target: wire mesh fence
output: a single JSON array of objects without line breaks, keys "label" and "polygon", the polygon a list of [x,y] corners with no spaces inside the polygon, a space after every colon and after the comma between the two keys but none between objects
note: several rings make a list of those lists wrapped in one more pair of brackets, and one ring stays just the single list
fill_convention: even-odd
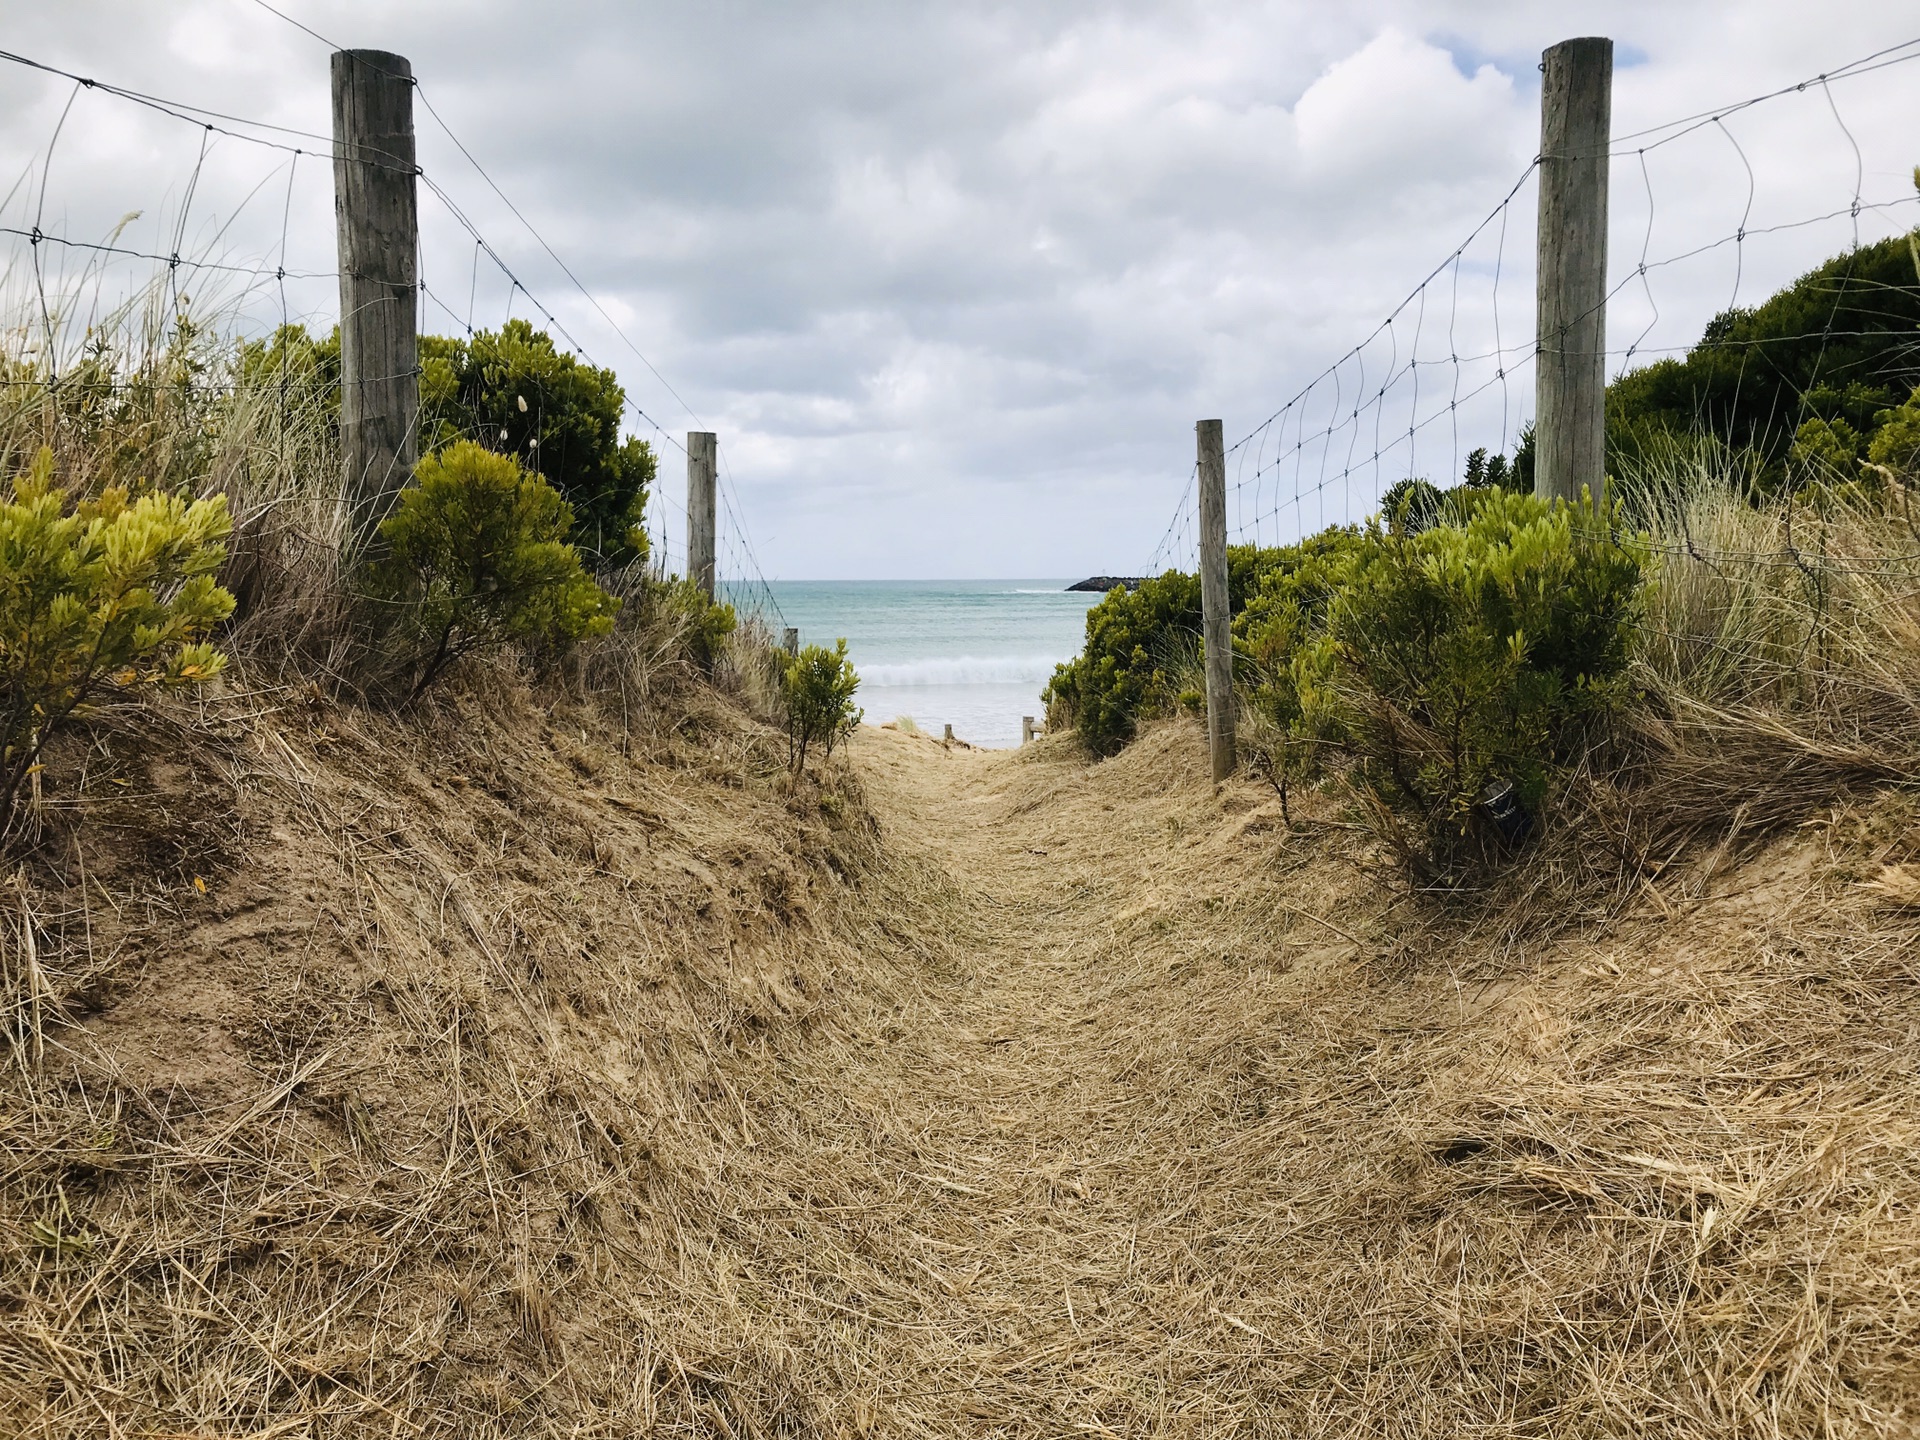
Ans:
[{"label": "wire mesh fence", "polygon": [[[0,204],[0,291],[9,350],[0,385],[15,391],[66,385],[79,372],[93,391],[207,390],[233,378],[205,343],[186,373],[164,373],[150,362],[188,336],[262,344],[295,325],[325,335],[339,314],[334,209],[335,137],[325,132],[245,117],[231,107],[152,94],[2,49],[0,61],[44,82],[20,109],[48,115],[44,138]],[[700,419],[610,310],[436,109],[429,88],[414,80],[411,91],[442,159],[414,169],[422,202],[417,255],[417,331],[469,340],[519,317],[546,332],[565,355],[603,369],[582,338],[589,324],[640,365],[643,379],[699,427]],[[678,478],[683,442],[625,385],[623,427],[650,443],[659,468],[643,513],[652,572],[664,578],[685,567],[685,495]],[[725,593],[740,609],[778,624],[778,608],[747,531],[739,485],[727,472],[718,547]],[[137,164],[111,138],[129,110],[160,119]],[[480,196],[519,232],[510,245],[462,191]],[[332,50],[332,43],[263,2],[260,7]],[[338,394],[338,370],[319,379]]]},{"label": "wire mesh fence", "polygon": [[[1774,289],[1754,273],[1802,272],[1836,254],[1842,260],[1808,298],[1820,383],[1838,385],[1869,377],[1847,372],[1845,343],[1877,340],[1920,317],[1905,312],[1920,294],[1920,245],[1899,297],[1886,295],[1884,281],[1849,270],[1844,259],[1913,229],[1920,207],[1897,136],[1863,134],[1847,104],[1863,85],[1907,86],[1920,53],[1918,39],[1882,49],[1796,83],[1612,137],[1610,145],[1612,250],[1603,313],[1612,335],[1604,355],[1611,380],[1657,362],[1714,349],[1733,366],[1732,390],[1773,387],[1773,433],[1790,435],[1815,412],[1815,386],[1784,386],[1775,360],[1782,347],[1804,346],[1807,334],[1742,335],[1735,321]],[[1313,375],[1226,450],[1229,541],[1272,547],[1377,513],[1396,485],[1418,480],[1444,487],[1524,478],[1530,455],[1537,338],[1533,219],[1541,162],[1536,156],[1489,209],[1354,346]],[[1196,495],[1191,474],[1149,560],[1148,573],[1197,565]],[[1779,157],[1782,130],[1827,138],[1829,155],[1813,167]],[[1692,419],[1703,440],[1735,450],[1744,439],[1705,407]],[[1704,337],[1696,329],[1703,296],[1716,305]],[[1805,557],[1784,543],[1777,563],[1802,564]]]}]

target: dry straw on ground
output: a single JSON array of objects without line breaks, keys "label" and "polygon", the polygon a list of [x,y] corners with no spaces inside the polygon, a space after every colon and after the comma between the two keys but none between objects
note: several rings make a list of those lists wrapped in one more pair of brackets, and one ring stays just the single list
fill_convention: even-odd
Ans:
[{"label": "dry straw on ground", "polygon": [[[1063,739],[991,754],[898,730],[862,732],[844,769],[793,779],[778,735],[691,671],[666,615],[642,618],[537,687],[506,665],[400,720],[333,700],[338,547],[326,527],[324,470],[266,467],[265,428],[232,422],[188,468],[235,491],[259,613],[302,639],[243,629],[232,683],[209,699],[105,715],[50,754],[33,839],[0,885],[0,1433],[25,1437],[1058,1435],[1755,1436],[1903,1434],[1920,1422],[1920,1085],[1916,804],[1870,786],[1913,777],[1913,598],[1885,513],[1828,521],[1825,580],[1720,562],[1665,591],[1642,662],[1650,706],[1618,772],[1576,778],[1594,826],[1487,893],[1409,893],[1361,829],[1323,798],[1208,784],[1194,726],[1161,723],[1116,760],[1091,766]],[[1766,513],[1699,513],[1756,553]],[[722,665],[721,682],[767,706],[766,672]],[[14,410],[0,440],[17,457],[45,415]]]},{"label": "dry straw on ground", "polygon": [[1915,909],[1888,891],[1887,868],[1915,863],[1911,810],[1898,800],[1832,814],[1741,863],[1652,881],[1636,910],[1490,956],[1446,909],[1382,894],[1361,837],[1311,800],[1289,831],[1270,791],[1206,785],[1199,736],[1177,723],[1091,768],[1059,742],[994,755],[868,730],[853,753],[862,786],[789,792],[764,734],[717,706],[636,741],[589,710],[479,712],[468,704],[419,735],[322,707],[253,717],[168,777],[131,735],[93,762],[94,823],[153,838],[150,786],[188,785],[217,825],[170,869],[88,843],[10,896],[9,993],[25,995],[7,1085],[4,1398],[9,1432],[360,1435],[1893,1434],[1918,1405],[1907,1300],[1917,1277]]}]

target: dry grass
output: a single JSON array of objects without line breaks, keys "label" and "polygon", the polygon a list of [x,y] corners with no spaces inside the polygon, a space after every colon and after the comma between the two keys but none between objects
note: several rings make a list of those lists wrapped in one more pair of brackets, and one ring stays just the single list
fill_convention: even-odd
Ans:
[{"label": "dry grass", "polygon": [[492,709],[468,698],[405,726],[323,702],[228,702],[173,735],[159,716],[63,749],[48,783],[49,838],[7,891],[4,960],[9,1013],[0,1243],[8,1342],[0,1351],[0,1430],[23,1436],[160,1433],[471,1434],[488,1426],[538,1433],[548,1416],[658,1412],[667,1354],[647,1354],[648,1309],[664,1300],[651,1276],[673,1251],[652,1196],[724,1161],[748,1124],[731,1073],[761,1033],[811,1011],[850,962],[846,940],[825,931],[874,849],[850,778],[791,783],[772,739],[715,696],[637,734],[578,704],[541,711],[505,676]]},{"label": "dry grass", "polygon": [[1196,734],[1161,726],[1116,761],[1088,769],[1056,743],[1013,756],[946,756],[904,738],[869,738],[862,756],[890,836],[919,835],[956,882],[945,926],[958,952],[928,986],[867,996],[843,1036],[815,1031],[787,1048],[746,1099],[763,1121],[758,1144],[683,1222],[721,1240],[694,1268],[715,1330],[794,1335],[816,1389],[846,1397],[836,1419],[883,1434],[1887,1434],[1920,1403],[1906,1297],[1920,1268],[1914,1077],[1904,1046],[1919,1016],[1911,958],[1917,919],[1853,884],[1859,867],[1910,844],[1903,807],[1836,821],[1741,868],[1655,894],[1614,927],[1520,955],[1490,956],[1445,920],[1385,899],[1355,864],[1367,857],[1321,810],[1287,831],[1274,797],[1245,786],[1210,795]]},{"label": "dry grass", "polygon": [[[1920,1275],[1920,1151],[1913,810],[1899,799],[1833,815],[1741,864],[1700,862],[1593,932],[1494,955],[1446,915],[1378,889],[1364,839],[1309,796],[1287,827],[1269,790],[1205,783],[1201,737],[1174,721],[1097,767],[1057,739],[1014,752],[953,751],[900,732],[862,731],[851,778],[789,788],[773,737],[716,700],[640,733],[579,704],[541,711],[509,686],[492,708],[457,699],[415,731],[322,704],[228,717],[176,763],[126,733],[64,758],[51,803],[72,804],[70,838],[6,897],[13,1023],[0,1236],[9,1342],[0,1353],[0,1414],[14,1434],[606,1435],[1023,1434],[1755,1435],[1896,1433],[1920,1408],[1908,1297]],[[180,841],[183,790],[212,821]]]},{"label": "dry grass", "polygon": [[[352,654],[366,630],[344,582],[350,563],[325,405],[235,367],[232,351],[132,315],[105,331],[94,368],[6,389],[0,464],[12,468],[49,443],[76,490],[146,484],[230,496],[237,532],[224,579],[241,597],[228,684],[183,701],[109,707],[53,743],[30,830],[0,891],[0,1314],[0,1430],[13,1435],[538,1431],[552,1416],[597,1414],[624,1433],[661,1410],[666,1360],[640,1344],[666,1250],[649,1197],[659,1177],[700,1170],[747,1132],[729,1068],[763,1031],[804,1018],[852,961],[849,886],[875,863],[872,827],[849,772],[791,778],[778,737],[740,712],[771,704],[766,637],[750,623],[709,674],[689,659],[685,619],[631,575],[622,626],[533,685],[525,659],[472,664],[448,697],[400,720],[338,702],[358,688]],[[16,352],[15,379],[41,374]]]},{"label": "dry grass", "polygon": [[1598,758],[1607,770],[1596,818],[1636,868],[1659,867],[1698,843],[1722,844],[1774,834],[1851,790],[1920,780],[1920,535],[1900,487],[1879,501],[1829,498],[1817,506],[1794,498],[1751,504],[1732,491],[1725,461],[1706,451],[1688,467],[1647,479],[1654,499],[1637,519],[1654,536],[1654,570],[1636,644],[1633,680],[1644,700],[1625,715],[1621,750]]},{"label": "dry grass", "polygon": [[[238,496],[237,582],[255,587],[234,680],[219,696],[108,714],[57,743],[37,803],[37,843],[0,886],[0,1432],[24,1437],[1053,1435],[1783,1436],[1907,1434],[1920,1422],[1920,1073],[1920,814],[1910,796],[1829,802],[1912,769],[1913,595],[1887,515],[1830,519],[1813,569],[1671,563],[1650,619],[1642,682],[1658,699],[1622,779],[1581,778],[1599,843],[1551,847],[1501,891],[1445,904],[1380,883],[1392,867],[1321,798],[1207,783],[1195,727],[1162,722],[1115,761],[1087,766],[1066,737],[1003,753],[869,729],[841,769],[789,777],[752,648],[699,675],[673,620],[635,590],[627,624],[543,687],[503,661],[400,720],[332,700],[338,555],[324,450],[275,470],[264,448],[277,407],[200,432],[174,412],[127,410],[74,464],[150,463]],[[1689,510],[1682,531],[1762,554],[1765,512]],[[4,454],[79,432],[18,404],[0,423]]]}]

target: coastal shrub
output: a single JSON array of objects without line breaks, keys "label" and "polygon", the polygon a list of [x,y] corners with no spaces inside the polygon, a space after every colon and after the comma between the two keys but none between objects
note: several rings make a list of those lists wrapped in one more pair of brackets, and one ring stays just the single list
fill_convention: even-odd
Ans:
[{"label": "coastal shrub", "polygon": [[1377,521],[1282,586],[1245,637],[1268,679],[1259,697],[1289,739],[1282,758],[1292,774],[1311,778],[1335,758],[1376,815],[1397,821],[1391,832],[1422,871],[1440,874],[1509,845],[1546,798],[1554,767],[1571,755],[1590,722],[1620,699],[1641,573],[1637,555],[1613,538],[1611,520],[1588,500],[1571,505],[1489,490],[1462,523],[1436,526],[1417,535],[1395,534]]},{"label": "coastal shrub", "polygon": [[796,771],[803,769],[810,745],[820,743],[829,758],[836,742],[857,727],[864,713],[852,704],[860,680],[847,657],[846,641],[840,638],[832,650],[816,644],[805,647],[785,667],[783,695],[787,717],[790,763]]},{"label": "coastal shrub", "polygon": [[1079,656],[1057,667],[1043,694],[1049,730],[1073,725],[1085,745],[1096,755],[1113,754],[1132,738],[1140,714],[1177,698],[1183,649],[1189,655],[1197,644],[1201,620],[1200,586],[1197,576],[1175,571],[1145,580],[1133,591],[1118,586],[1087,612],[1085,645]]},{"label": "coastal shrub", "polygon": [[1237,675],[1255,712],[1271,722],[1282,743],[1278,753],[1261,757],[1273,768],[1285,774],[1308,771],[1310,750],[1298,728],[1302,715],[1295,661],[1303,646],[1324,630],[1331,601],[1350,573],[1352,557],[1370,540],[1367,533],[1353,526],[1330,529],[1277,552],[1262,573],[1259,587],[1233,623]]},{"label": "coastal shrub", "polygon": [[55,482],[53,452],[43,447],[0,507],[0,837],[10,832],[21,787],[36,766],[48,739],[104,688],[200,685],[221,672],[226,659],[204,636],[234,608],[233,597],[215,582],[231,527],[224,496],[190,501],[179,495],[150,493],[134,498],[116,487],[80,502]]},{"label": "coastal shrub", "polygon": [[1410,533],[1418,533],[1441,521],[1447,493],[1424,478],[1412,477],[1400,481],[1389,488],[1382,497],[1380,511],[1383,519],[1390,527]]},{"label": "coastal shrub", "polygon": [[463,440],[423,460],[380,532],[388,548],[372,575],[377,597],[403,607],[404,625],[416,645],[407,663],[413,676],[406,700],[416,699],[459,656],[512,641],[532,641],[558,650],[611,628],[618,602],[585,574],[578,551],[565,540],[573,520],[570,507],[543,477],[523,470],[516,461]]},{"label": "coastal shrub", "polygon": [[738,628],[738,617],[732,605],[710,599],[696,582],[688,579],[675,579],[662,584],[657,591],[657,604],[672,619],[684,654],[705,674],[711,675],[725,649],[728,639]]},{"label": "coastal shrub", "polygon": [[1876,413],[1874,430],[1867,447],[1867,461],[1885,476],[1903,483],[1911,482],[1920,472],[1920,389],[1916,389],[1903,404]]},{"label": "coastal shrub", "polygon": [[[1173,711],[1190,690],[1201,658],[1201,589],[1197,575],[1170,570],[1129,590],[1118,585],[1087,612],[1085,644],[1080,655],[1058,666],[1043,693],[1049,731],[1073,728],[1094,755],[1111,755],[1132,739],[1141,717]],[[1228,549],[1229,612],[1237,614],[1258,587],[1264,571],[1280,561],[1283,551],[1234,545]]]},{"label": "coastal shrub", "polygon": [[[1895,407],[1920,381],[1920,354],[1911,343],[1920,321],[1920,288],[1909,237],[1900,235],[1852,249],[1816,267],[1755,307],[1726,310],[1707,323],[1700,341],[1684,357],[1665,359],[1628,371],[1607,386],[1607,471],[1632,487],[1643,468],[1658,468],[1674,447],[1685,450],[1707,438],[1755,456],[1759,487],[1770,492],[1795,480],[1812,438],[1820,460],[1832,460],[1875,426],[1879,413]],[[1811,434],[1804,429],[1808,420],[1821,421],[1825,429]]]},{"label": "coastal shrub", "polygon": [[570,506],[569,540],[597,566],[618,566],[646,559],[649,545],[642,524],[648,491],[656,475],[657,459],[647,442],[620,434],[627,399],[614,374],[558,350],[550,335],[516,318],[496,332],[482,331],[465,340],[426,336],[422,341],[422,409],[427,439],[436,448],[467,438],[516,459],[545,478]]},{"label": "coastal shrub", "polygon": [[[614,374],[559,350],[550,336],[524,320],[509,320],[499,332],[481,331],[467,338],[420,336],[421,446],[430,454],[464,439],[516,459],[551,483],[570,507],[568,540],[597,567],[615,567],[645,560],[649,549],[642,522],[648,493],[657,473],[657,458],[647,442],[620,434],[627,399]],[[238,349],[235,376],[255,392],[276,397],[282,410],[318,405],[337,418],[339,398],[340,346],[338,330],[317,339],[299,324],[280,326],[269,338],[243,342]]]}]

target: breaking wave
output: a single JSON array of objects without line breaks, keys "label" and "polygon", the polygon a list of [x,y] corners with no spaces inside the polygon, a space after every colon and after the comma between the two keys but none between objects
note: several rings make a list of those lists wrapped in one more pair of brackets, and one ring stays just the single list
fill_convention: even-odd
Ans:
[{"label": "breaking wave", "polygon": [[862,665],[858,671],[864,687],[897,688],[992,684],[1015,684],[1039,686],[1051,679],[1056,665],[1068,657],[1050,655],[1015,657],[980,657],[966,656]]}]

